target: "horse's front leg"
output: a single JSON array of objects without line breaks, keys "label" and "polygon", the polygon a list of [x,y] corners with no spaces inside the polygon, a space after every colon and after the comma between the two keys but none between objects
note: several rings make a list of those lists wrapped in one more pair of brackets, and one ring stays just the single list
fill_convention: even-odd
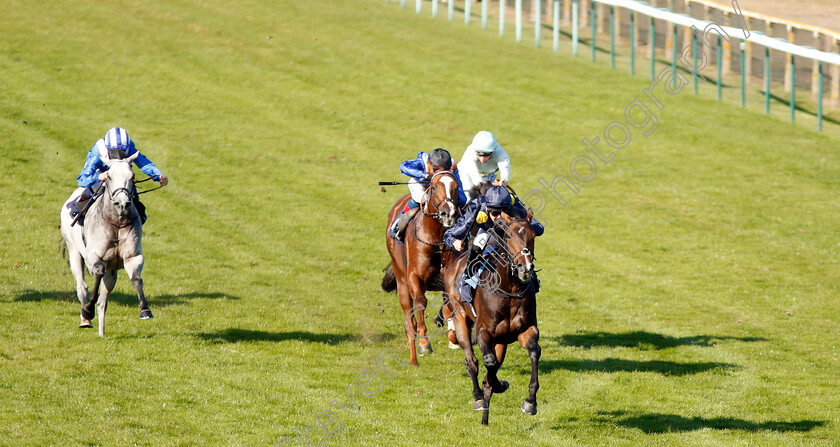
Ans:
[{"label": "horse's front leg", "polygon": [[95,316],[95,309],[99,296],[99,290],[102,279],[105,274],[105,265],[101,258],[96,257],[93,261],[89,268],[94,278],[93,288],[89,296],[91,298],[87,303],[82,306],[81,314],[83,319],[92,320]]},{"label": "horse's front leg", "polygon": [[102,278],[102,286],[98,299],[98,305],[97,307],[99,319],[99,336],[104,336],[104,324],[105,314],[107,309],[108,297],[110,293],[113,289],[116,283],[117,275],[117,270],[112,270],[106,272]]},{"label": "horse's front leg", "polygon": [[147,301],[143,291],[143,281],[141,277],[141,273],[144,263],[143,255],[142,254],[124,260],[124,268],[138,294],[140,313],[140,319],[150,319],[154,317],[148,306]]},{"label": "horse's front leg", "polygon": [[539,331],[536,326],[532,326],[527,330],[519,335],[518,340],[521,346],[528,350],[530,361],[531,359],[531,376],[529,386],[529,395],[523,403],[521,408],[524,413],[531,415],[537,414],[537,407],[536,394],[539,388],[538,373],[538,366],[541,353],[541,348],[538,342],[539,338]]},{"label": "horse's front leg", "polygon": [[[473,394],[474,402],[473,409],[477,411],[485,410],[487,406],[484,400],[483,393],[477,379],[478,371],[478,363],[472,347],[470,334],[471,330],[464,312],[454,312],[454,319],[451,321],[454,325],[454,331],[458,344],[464,353],[465,357],[465,361],[466,371],[472,382],[473,386]],[[453,306],[458,306],[461,304],[453,304]]]},{"label": "horse's front leg", "polygon": [[[81,255],[81,253],[75,250],[69,250],[69,262],[72,273],[76,282],[76,294],[81,306],[86,304],[88,297],[88,286],[85,281],[84,270],[84,261]],[[92,327],[91,321],[80,314],[80,328],[88,328]]]},{"label": "horse's front leg", "polygon": [[417,341],[419,345],[417,353],[421,356],[432,354],[433,352],[427,333],[427,329],[425,321],[425,312],[427,305],[427,300],[425,294],[426,289],[423,280],[417,275],[412,273],[409,277],[409,293],[413,300],[414,307],[412,311],[416,321],[417,333],[416,331]]},{"label": "horse's front leg", "polygon": [[482,359],[487,371],[487,373],[483,381],[483,386],[484,398],[486,405],[482,418],[482,425],[488,425],[489,421],[489,410],[491,398],[494,392],[499,393],[503,393],[509,387],[509,383],[506,381],[499,382],[497,376],[497,372],[501,365],[499,358],[496,353],[496,347],[497,343],[493,340],[488,332],[481,327],[477,335],[479,347],[483,355]]}]

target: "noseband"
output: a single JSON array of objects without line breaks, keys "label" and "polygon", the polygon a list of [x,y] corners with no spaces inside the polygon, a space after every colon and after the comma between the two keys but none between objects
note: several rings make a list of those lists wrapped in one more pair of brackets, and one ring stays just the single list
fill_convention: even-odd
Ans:
[{"label": "noseband", "polygon": [[105,181],[106,189],[108,192],[112,204],[117,205],[116,198],[119,193],[125,193],[130,200],[135,196],[136,190],[133,184],[133,175],[132,180],[131,188],[122,187],[115,189],[111,189],[110,183],[112,182],[110,177]]}]

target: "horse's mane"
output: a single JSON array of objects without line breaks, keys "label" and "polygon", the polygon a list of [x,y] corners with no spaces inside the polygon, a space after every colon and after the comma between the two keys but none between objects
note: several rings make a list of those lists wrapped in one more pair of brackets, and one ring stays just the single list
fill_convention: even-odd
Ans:
[{"label": "horse's mane", "polygon": [[481,182],[468,189],[468,195],[474,198],[473,200],[480,197],[484,196],[489,188],[493,186],[491,182]]}]

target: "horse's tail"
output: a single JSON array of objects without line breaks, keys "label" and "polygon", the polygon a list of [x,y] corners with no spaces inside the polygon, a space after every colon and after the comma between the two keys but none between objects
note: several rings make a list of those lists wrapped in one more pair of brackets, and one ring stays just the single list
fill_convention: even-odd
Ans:
[{"label": "horse's tail", "polygon": [[67,245],[66,240],[65,241],[63,236],[59,242],[59,250],[62,254],[62,258],[67,259],[68,259],[67,250]]},{"label": "horse's tail", "polygon": [[394,292],[397,288],[397,283],[393,269],[393,265],[389,263],[383,270],[385,274],[382,280],[381,287],[383,291],[388,292]]}]

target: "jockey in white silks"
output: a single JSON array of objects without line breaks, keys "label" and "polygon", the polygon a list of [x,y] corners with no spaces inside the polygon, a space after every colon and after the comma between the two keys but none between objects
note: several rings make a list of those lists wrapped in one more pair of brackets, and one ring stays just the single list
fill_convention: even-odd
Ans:
[{"label": "jockey in white silks", "polygon": [[507,186],[510,179],[510,157],[497,142],[495,137],[490,131],[480,131],[474,137],[472,143],[467,148],[461,160],[458,164],[460,179],[468,200],[474,199],[471,189],[482,182],[489,182],[497,186]]},{"label": "jockey in white silks", "polygon": [[[76,201],[69,202],[67,206],[71,211],[71,216],[75,217],[80,212],[85,209],[88,201],[94,194],[100,183],[106,179],[108,168],[106,161],[114,159],[122,159],[127,158],[138,152],[133,142],[129,137],[125,129],[114,127],[109,130],[104,137],[95,142],[93,146],[87,154],[85,166],[77,177],[78,186],[85,189]],[[147,158],[142,154],[138,154],[134,161],[140,170],[165,187],[168,183],[168,178]],[[135,203],[143,223],[146,219],[144,208],[135,197]]]}]

